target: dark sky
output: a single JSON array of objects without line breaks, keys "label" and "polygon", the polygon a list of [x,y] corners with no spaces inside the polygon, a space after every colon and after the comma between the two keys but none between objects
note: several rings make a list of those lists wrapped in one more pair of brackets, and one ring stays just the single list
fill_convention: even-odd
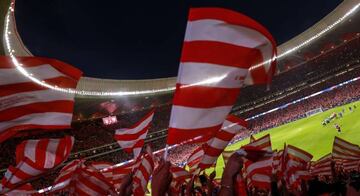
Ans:
[{"label": "dark sky", "polygon": [[176,76],[178,67],[182,43],[186,25],[187,15],[189,7],[223,7],[239,11],[255,19],[268,28],[280,45],[308,28],[332,11],[342,0],[327,0],[323,1],[313,0],[230,0],[142,0],[110,0],[106,1],[92,0],[16,0],[16,17],[18,30],[25,44],[34,55],[56,58],[71,64],[83,70],[85,76],[118,79],[144,79]]}]

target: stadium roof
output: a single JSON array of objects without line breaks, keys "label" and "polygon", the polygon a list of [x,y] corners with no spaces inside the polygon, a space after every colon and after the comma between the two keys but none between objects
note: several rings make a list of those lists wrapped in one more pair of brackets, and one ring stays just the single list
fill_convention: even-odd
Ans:
[{"label": "stadium roof", "polygon": [[[324,36],[334,32],[342,34],[350,32],[358,32],[358,29],[350,29],[358,25],[345,25],[348,20],[354,18],[355,22],[359,24],[359,17],[352,17],[352,15],[346,15],[351,11],[357,11],[360,3],[356,0],[345,0],[341,4],[325,17],[306,31],[302,33],[278,47],[279,60],[279,72],[285,71],[283,60],[287,58],[303,59],[303,55],[298,52],[305,53],[306,50],[311,50],[312,46],[318,47],[319,45],[323,45],[324,43],[319,44]],[[78,92],[85,92],[84,95],[77,95],[80,96],[92,96],[90,92],[134,92],[135,95],[142,94],[171,92],[174,89],[176,81],[176,77],[141,80],[119,80],[105,79],[86,77],[82,77],[77,87]],[[9,12],[8,30],[12,34],[7,34],[12,51],[11,52],[16,56],[32,56],[32,53],[24,45],[16,29],[16,22],[13,12]],[[6,54],[9,55],[9,51],[7,49],[5,37],[6,37],[4,33],[4,46]],[[306,42],[306,40],[311,40],[310,42]],[[347,28],[343,28],[344,24]],[[118,95],[122,93],[114,93]],[[6,30],[6,25],[4,27]]]}]

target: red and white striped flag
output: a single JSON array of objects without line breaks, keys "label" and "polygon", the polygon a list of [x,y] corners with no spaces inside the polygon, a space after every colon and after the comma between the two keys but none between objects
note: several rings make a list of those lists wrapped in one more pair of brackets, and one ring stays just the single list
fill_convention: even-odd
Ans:
[{"label": "red and white striped flag", "polygon": [[138,158],[133,161],[129,162],[126,163],[119,166],[117,165],[112,165],[111,163],[103,162],[94,162],[89,165],[97,169],[100,173],[104,175],[104,176],[115,188],[116,189],[120,188],[121,183],[124,177],[129,174],[133,171],[133,169],[138,167],[140,163],[140,159]]},{"label": "red and white striped flag", "polygon": [[153,110],[149,113],[138,122],[136,124],[129,128],[123,128],[116,130],[115,136],[114,137],[117,142],[120,146],[122,148],[128,153],[129,153],[133,152],[135,159],[139,155],[144,144],[145,139],[151,123],[154,115],[154,110]]},{"label": "red and white striped flag", "polygon": [[197,173],[195,172],[200,172],[200,170],[198,170],[198,166],[204,154],[204,151],[202,146],[199,146],[194,150],[187,160],[187,164],[189,168],[189,172],[193,174]]},{"label": "red and white striped flag", "polygon": [[148,152],[142,156],[141,161],[139,166],[136,170],[133,177],[133,194],[136,195],[145,195],[145,194],[147,191],[147,185],[151,175],[152,175],[154,167],[154,158],[151,151],[151,153],[150,153]]},{"label": "red and white striped flag", "polygon": [[251,142],[251,143],[248,144],[244,146],[245,148],[248,147],[254,147],[259,150],[270,151],[272,151],[271,143],[270,134],[268,134],[258,139],[253,138]]},{"label": "red and white striped flag", "polygon": [[92,167],[86,167],[83,160],[76,160],[71,162],[62,169],[59,176],[55,181],[55,186],[54,184],[53,188],[49,191],[54,192],[61,190],[69,190],[70,194],[83,195],[107,195],[111,194],[115,195],[115,191],[111,183],[98,171]]},{"label": "red and white striped flag", "polygon": [[173,179],[172,177],[172,179],[176,181],[182,181],[191,177],[191,174],[183,168],[173,165],[170,167],[170,171],[172,174]]},{"label": "red and white striped flag", "polygon": [[344,170],[349,172],[352,171],[359,171],[360,167],[360,160],[344,160],[343,162],[343,166]]},{"label": "red and white striped flag", "polygon": [[56,139],[51,139],[29,140],[23,142],[17,146],[16,153],[16,167],[10,166],[5,174],[4,178],[2,180],[3,191],[10,190],[26,180],[30,179],[58,166],[67,159],[73,146],[74,138],[69,136],[64,137],[66,138]]},{"label": "red and white striped flag", "polygon": [[248,186],[253,187],[255,187],[269,190],[271,186],[272,165],[272,161],[273,161],[272,157],[264,159],[263,159],[256,162],[252,162],[248,160],[244,163],[245,170],[246,174],[246,177],[248,181]]},{"label": "red and white striped flag", "polygon": [[[245,171],[245,175],[247,182],[248,186],[269,189],[271,185],[272,166],[273,162],[273,157],[266,157],[264,158],[260,158],[260,160],[255,162],[253,162],[250,160],[245,160],[244,165]],[[272,150],[270,138],[270,135],[268,134],[256,140],[253,136],[249,139],[251,139],[251,143],[247,144],[241,148],[247,149],[245,148],[251,148],[259,150],[271,152]]]},{"label": "red and white striped flag", "polygon": [[85,160],[81,160],[77,159],[70,162],[62,168],[60,172],[58,177],[55,180],[53,185],[49,191],[50,192],[55,192],[69,188],[71,181],[72,183],[73,177],[78,169],[86,166],[84,164]]},{"label": "red and white striped flag", "polygon": [[337,159],[348,160],[360,160],[360,149],[358,145],[353,144],[338,137],[335,137],[333,145],[333,150],[332,155],[333,153],[333,158],[339,160]]},{"label": "red and white striped flag", "polygon": [[272,166],[273,168],[272,173],[278,175],[276,176],[280,176],[282,160],[283,154],[283,150],[279,150],[281,151],[273,152],[273,161]]},{"label": "red and white striped flag", "polygon": [[332,170],[331,166],[332,158],[332,154],[330,153],[321,158],[317,161],[312,163],[311,170],[310,170],[311,175],[316,176],[320,175],[321,176],[332,176]]},{"label": "red and white striped flag", "polygon": [[[244,83],[250,84],[265,83],[269,81],[269,75],[273,74],[275,64],[272,61],[276,54],[276,45],[271,35],[265,28],[255,21],[244,15],[230,10],[219,8],[191,8],[189,14],[176,86],[170,120],[167,144],[173,144],[180,143],[199,136],[203,136],[206,141],[214,135],[221,127],[223,122],[233,106]],[[259,66],[254,66],[266,60],[271,60]]]},{"label": "red and white striped flag", "polygon": [[309,153],[303,150],[293,146],[289,145],[284,149],[284,161],[283,168],[285,180],[288,189],[296,190],[300,188],[301,184],[301,180],[303,179],[305,180],[309,178],[310,174],[308,173],[309,167],[308,167],[311,160],[313,156]]},{"label": "red and white striped flag", "polygon": [[172,175],[172,181],[170,185],[171,192],[174,194],[179,195],[180,195],[180,186],[184,184],[188,178],[189,179],[190,179],[192,175],[187,171],[183,168],[173,165],[170,167],[170,171]]},{"label": "red and white striped flag", "polygon": [[114,185],[113,182],[113,170],[111,169],[113,165],[112,163],[106,162],[92,162],[88,167],[96,170],[102,174],[110,183]]},{"label": "red and white striped flag", "polygon": [[[73,113],[74,99],[74,94],[57,91],[42,86],[32,81],[20,73],[14,66],[10,57],[0,56],[0,143],[16,134],[19,131],[33,129],[66,129],[70,128]],[[69,89],[75,89],[78,81],[82,75],[81,71],[63,62],[53,59],[34,57],[17,57],[17,60],[22,64],[22,68],[31,74],[36,78],[54,86]]]},{"label": "red and white striped flag", "polygon": [[234,136],[242,131],[246,130],[247,124],[244,120],[237,117],[233,115],[229,115],[225,121],[224,122],[221,129],[216,133],[214,137],[205,144],[204,145],[204,155],[203,155],[199,164],[199,168],[202,170],[207,168],[210,167],[216,163],[217,159],[221,154],[227,146]]},{"label": "red and white striped flag", "polygon": [[30,183],[27,183],[25,184],[20,187],[5,194],[7,196],[28,196],[32,195],[30,196],[41,195],[36,192],[38,191],[35,191]]}]

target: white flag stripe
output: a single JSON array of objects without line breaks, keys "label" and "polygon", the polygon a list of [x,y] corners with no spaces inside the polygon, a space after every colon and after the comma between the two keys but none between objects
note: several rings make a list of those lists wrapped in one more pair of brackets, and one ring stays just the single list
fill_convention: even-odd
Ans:
[{"label": "white flag stripe", "polygon": [[189,21],[187,25],[185,37],[185,41],[213,41],[226,43],[243,47],[252,48],[257,48],[263,45],[272,45],[270,41],[263,35],[259,32],[250,28],[242,26],[229,24],[225,22],[220,20],[208,19],[201,19],[203,20]]},{"label": "white flag stripe", "polygon": [[57,139],[50,139],[50,141],[47,146],[45,159],[45,163],[44,168],[53,168],[55,165],[56,155],[57,157],[56,153],[60,141]]},{"label": "white flag stripe", "polygon": [[35,162],[36,160],[36,149],[37,143],[40,141],[38,140],[28,140],[25,146],[24,155],[30,159],[31,161]]},{"label": "white flag stripe", "polygon": [[215,139],[214,137],[211,141],[211,148],[222,149],[223,149],[227,146],[228,142],[229,141],[225,141],[215,137]]},{"label": "white flag stripe", "polygon": [[[33,74],[33,76],[40,80],[44,80],[62,76],[67,76],[65,75],[48,64],[44,64],[42,65],[31,67],[23,67],[27,72]],[[0,68],[0,76],[1,80],[0,81],[0,85],[6,85],[20,83],[28,82],[32,82],[28,77],[24,77],[16,68],[6,69]]]},{"label": "white flag stripe", "polygon": [[288,151],[287,152],[292,155],[297,157],[307,162],[308,162],[313,158],[311,157],[310,157],[307,155],[297,150],[292,148],[288,148]]},{"label": "white flag stripe", "polygon": [[[51,126],[62,125],[67,125],[71,124],[72,116],[73,115],[68,113],[50,112],[47,112],[43,113],[35,113],[23,116],[13,120],[5,122],[1,122],[0,125],[0,130],[4,130],[14,126],[15,124],[16,126],[23,125],[31,124],[42,125],[47,125]],[[51,124],[48,123],[51,122]]]},{"label": "white flag stripe", "polygon": [[251,180],[254,181],[259,182],[263,182],[270,183],[271,182],[271,178],[267,175],[257,173],[253,175],[252,174]]},{"label": "white flag stripe", "polygon": [[[178,83],[185,85],[194,86],[201,86],[223,88],[239,88],[244,84],[240,80],[236,80],[233,78],[241,77],[245,77],[249,70],[239,68],[221,65],[212,64],[208,63],[188,62],[183,62],[179,64],[181,68],[178,73],[182,75],[182,77],[178,77]],[[181,87],[186,89],[186,86]],[[220,72],[223,75],[219,75]]]},{"label": "white flag stripe", "polygon": [[0,111],[2,111],[11,108],[30,104],[44,102],[59,101],[59,97],[61,97],[61,101],[66,101],[64,100],[73,101],[74,97],[74,94],[66,93],[49,89],[48,90],[44,90],[25,92],[13,94],[8,96],[0,97],[0,102],[6,103],[7,100],[22,100],[18,102],[13,104],[8,104],[0,105]]},{"label": "white flag stripe", "polygon": [[193,108],[173,105],[171,113],[171,117],[169,127],[183,129],[193,129],[211,127],[221,125],[225,118],[228,114],[232,107],[233,106],[224,106],[209,108]]},{"label": "white flag stripe", "polygon": [[261,161],[255,162],[251,164],[247,167],[247,173],[249,174],[253,171],[260,168],[271,167],[272,165],[272,158],[270,159],[263,160]]}]

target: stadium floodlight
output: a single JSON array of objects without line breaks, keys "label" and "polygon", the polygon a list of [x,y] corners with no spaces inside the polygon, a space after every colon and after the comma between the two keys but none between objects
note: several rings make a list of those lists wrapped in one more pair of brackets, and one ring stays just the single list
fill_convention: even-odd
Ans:
[{"label": "stadium floodlight", "polygon": [[[15,55],[15,51],[12,47],[9,36],[12,32],[9,30],[10,20],[10,15],[14,10],[14,2],[10,2],[9,11],[6,16],[5,27],[5,33],[4,33],[6,48],[16,69],[23,75],[32,81],[44,87],[58,91],[66,93],[76,94],[80,95],[97,96],[117,96],[138,95],[142,95],[173,91],[176,87],[170,87],[158,89],[145,90],[135,91],[105,91],[107,92],[99,91],[91,91],[79,90],[67,88],[63,88],[53,85],[47,83],[36,78],[33,74],[28,72],[17,60]],[[282,58],[302,48],[326,33],[332,29],[347,18],[356,11],[357,11],[360,6],[360,3],[358,3],[349,10],[341,17],[333,23],[325,28],[321,31],[308,39],[288,50],[276,56],[272,59],[269,59],[259,64],[252,66],[249,70],[254,69],[265,64],[267,64],[273,60]],[[218,81],[218,79],[210,80],[212,79],[207,79],[207,81],[204,81],[205,83]]]}]

